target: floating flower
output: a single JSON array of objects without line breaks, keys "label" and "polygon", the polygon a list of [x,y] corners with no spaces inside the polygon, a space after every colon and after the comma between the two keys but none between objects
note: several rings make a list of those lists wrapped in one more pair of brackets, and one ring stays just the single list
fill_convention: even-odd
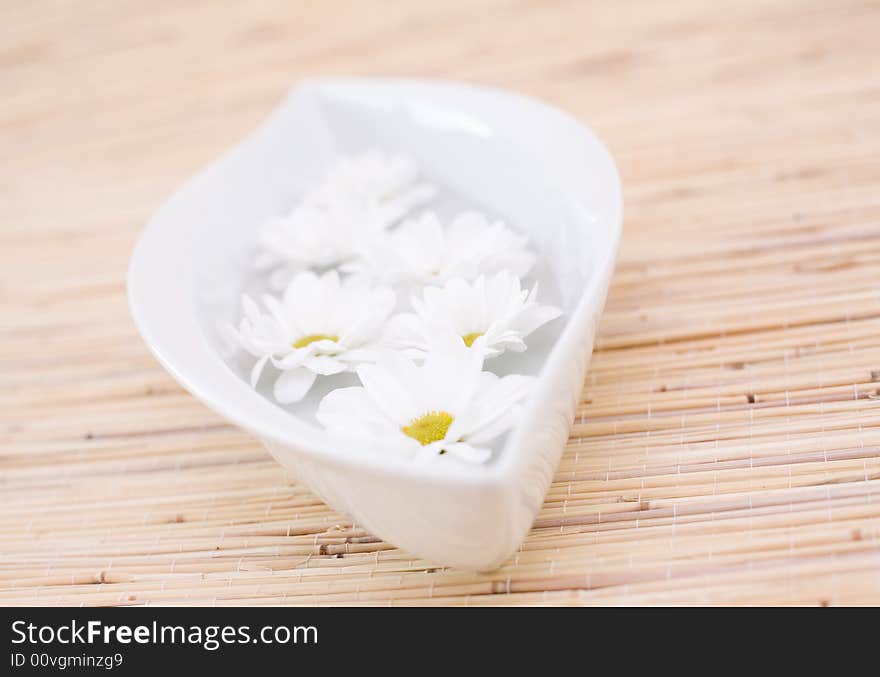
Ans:
[{"label": "floating flower", "polygon": [[409,455],[427,457],[448,454],[470,462],[484,462],[492,455],[488,444],[510,428],[519,414],[519,403],[524,397],[533,378],[513,374],[501,378],[483,370],[483,339],[478,339],[471,350],[453,336],[432,345],[423,364],[419,366],[398,352],[386,353],[377,364],[363,364],[356,370],[363,386],[337,389],[326,395],[318,407],[317,418],[333,435],[356,440],[361,444]]},{"label": "floating flower", "polygon": [[457,276],[471,281],[483,272],[489,274],[506,269],[516,275],[525,275],[534,264],[534,255],[528,251],[526,238],[517,234],[500,221],[491,222],[482,214],[475,212],[461,213],[445,228],[435,213],[428,211],[415,218],[405,220],[399,226],[375,239],[373,245],[365,249],[363,257],[343,267],[356,275],[379,279],[389,283],[441,284]]},{"label": "floating flower", "polygon": [[561,315],[559,308],[536,303],[537,284],[530,290],[522,289],[520,279],[505,270],[487,278],[481,275],[472,284],[460,278],[451,279],[442,287],[426,287],[420,296],[413,296],[411,300],[415,313],[404,313],[392,318],[387,335],[389,345],[401,349],[412,349],[410,353],[416,356],[424,353],[433,337],[445,333],[454,333],[469,347],[480,337],[484,338],[485,356],[490,359],[506,351],[522,352],[527,348],[524,338],[541,326]]},{"label": "floating flower", "polygon": [[310,268],[320,269],[338,265],[357,256],[371,244],[373,238],[433,196],[434,188],[420,181],[417,165],[407,157],[368,153],[342,160],[332,167],[322,182],[310,188],[288,214],[271,219],[260,231],[259,241],[262,251],[257,264],[264,268],[278,268],[273,276],[273,285],[282,286],[297,271]]},{"label": "floating flower", "polygon": [[274,396],[281,403],[297,402],[306,395],[318,375],[330,375],[353,370],[358,364],[376,359],[377,339],[385,322],[395,305],[395,295],[390,289],[366,287],[351,281],[341,281],[337,273],[332,271],[320,276],[310,272],[299,273],[288,285],[281,300],[271,296],[263,297],[268,312],[262,312],[256,303],[246,295],[243,299],[245,315],[240,324],[237,334],[244,349],[258,359],[251,372],[251,381],[254,387],[269,360],[282,372],[274,384]]}]

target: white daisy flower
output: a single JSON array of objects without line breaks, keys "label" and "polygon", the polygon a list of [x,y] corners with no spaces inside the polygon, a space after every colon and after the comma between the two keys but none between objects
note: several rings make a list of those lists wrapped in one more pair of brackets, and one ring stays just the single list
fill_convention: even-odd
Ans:
[{"label": "white daisy flower", "polygon": [[517,275],[525,275],[534,264],[534,256],[527,248],[527,238],[517,234],[500,221],[490,222],[485,215],[475,212],[466,212],[459,215],[445,228],[437,216],[429,210],[416,218],[407,219],[394,229],[376,238],[372,247],[366,249],[362,258],[344,266],[345,270],[359,276],[378,279],[391,283],[441,284],[457,276],[471,281],[482,273],[492,273],[506,268]]},{"label": "white daisy flower", "polygon": [[340,281],[338,274],[332,271],[320,276],[308,271],[298,274],[289,284],[280,300],[268,295],[263,298],[267,312],[262,312],[256,303],[246,295],[242,300],[245,314],[236,333],[243,348],[258,359],[251,372],[251,382],[254,387],[269,360],[282,371],[274,385],[274,397],[281,403],[297,402],[306,395],[318,375],[331,375],[356,369],[356,365],[377,359],[378,340],[382,327],[396,304],[395,294],[388,288],[370,288],[351,281]]},{"label": "white daisy flower", "polygon": [[326,395],[318,407],[317,418],[331,434],[382,450],[420,457],[435,457],[446,453],[470,462],[484,462],[492,455],[488,444],[508,430],[520,414],[520,403],[534,378],[520,375],[497,376],[483,370],[482,338],[475,342],[474,349],[469,349],[452,335],[446,340],[433,344],[422,366],[418,366],[399,353],[388,352],[375,364],[364,364],[356,370],[363,386],[337,389]]},{"label": "white daisy flower", "polygon": [[442,287],[428,287],[423,289],[421,297],[413,296],[410,301],[416,313],[404,313],[391,318],[386,335],[386,342],[389,346],[410,351],[411,355],[417,357],[424,354],[433,336],[450,332],[460,337],[468,348],[480,337],[484,338],[485,354],[487,358],[498,356],[506,350],[521,352],[527,348],[524,338],[541,326],[561,315],[560,308],[538,304],[536,300],[538,284],[530,290],[521,288],[521,279],[507,271],[502,271],[491,277],[480,276],[472,284],[460,278],[452,279]]},{"label": "white daisy flower", "polygon": [[414,161],[404,156],[387,156],[374,152],[342,159],[330,169],[323,181],[307,190],[303,197],[288,214],[271,219],[260,231],[259,240],[262,252],[257,265],[264,268],[281,268],[273,274],[273,284],[282,286],[297,271],[310,268],[327,268],[356,257],[377,235],[402,218],[415,207],[424,203],[434,195],[433,187],[419,181],[418,168]]}]

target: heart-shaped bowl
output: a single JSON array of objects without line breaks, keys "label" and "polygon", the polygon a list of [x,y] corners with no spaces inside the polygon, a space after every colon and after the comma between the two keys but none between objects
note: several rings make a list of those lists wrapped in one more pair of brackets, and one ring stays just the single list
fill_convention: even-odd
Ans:
[{"label": "heart-shaped bowl", "polygon": [[[436,563],[487,571],[501,564],[520,545],[543,501],[568,438],[612,273],[621,231],[622,201],[619,177],[609,153],[590,131],[566,114],[527,97],[485,88],[437,81],[369,79],[309,80],[295,88],[278,110],[244,142],[184,185],[151,219],[135,248],[128,275],[129,305],[140,334],[162,364],[189,391],[222,416],[256,435],[273,456],[334,508],[344,512],[375,535]],[[253,260],[259,224],[289,207],[299,189],[322,172],[340,153],[357,153],[371,148],[414,157],[435,186],[499,218],[527,236],[540,259],[535,277],[540,280],[543,299],[561,307],[565,315],[539,331],[518,368],[537,377],[516,424],[494,449],[490,462],[477,466],[456,461],[424,463],[338,444],[314,421],[314,400],[288,410],[248,383],[246,366],[231,350],[222,328],[239,318],[241,292],[253,285]]]}]

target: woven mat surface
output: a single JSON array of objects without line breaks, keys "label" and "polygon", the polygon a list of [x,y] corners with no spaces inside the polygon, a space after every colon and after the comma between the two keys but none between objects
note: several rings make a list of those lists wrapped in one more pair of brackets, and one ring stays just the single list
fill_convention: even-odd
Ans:
[{"label": "woven mat surface", "polygon": [[[0,9],[0,497],[0,604],[838,604],[880,604],[880,71],[877,67],[880,5],[861,2],[565,2],[341,3],[124,1],[57,3],[5,0]],[[445,77],[517,89],[569,110],[597,130],[619,162],[626,202],[624,243],[576,424],[547,501],[520,551],[497,572],[479,575],[440,567],[381,542],[323,504],[268,456],[253,438],[229,425],[180,389],[147,352],[129,319],[123,286],[127,261],[141,225],[177,185],[250,131],[300,77],[333,74],[414,75]]]}]

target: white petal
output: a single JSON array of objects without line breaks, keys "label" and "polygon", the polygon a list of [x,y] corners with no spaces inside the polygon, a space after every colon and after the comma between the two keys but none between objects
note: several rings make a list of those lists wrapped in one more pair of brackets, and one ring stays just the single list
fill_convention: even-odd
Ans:
[{"label": "white petal", "polygon": [[379,355],[379,351],[376,346],[367,346],[367,347],[351,349],[333,356],[335,359],[350,365],[362,363],[375,363],[378,359]]},{"label": "white petal", "polygon": [[265,355],[258,360],[253,367],[250,374],[250,380],[251,386],[255,388],[258,382],[264,368],[271,355]]},{"label": "white petal", "polygon": [[411,370],[415,367],[404,365],[397,360],[399,368],[393,371],[385,365],[362,365],[357,369],[357,373],[369,397],[384,414],[389,419],[399,424],[407,422],[415,415],[413,395],[401,382],[400,376],[405,376],[407,370]]},{"label": "white petal", "polygon": [[467,436],[467,442],[471,444],[485,444],[495,439],[505,433],[516,424],[518,420],[522,417],[522,406],[516,405],[501,414],[498,418],[479,429],[476,433]]},{"label": "white petal", "polygon": [[303,399],[314,383],[316,376],[314,372],[304,368],[297,368],[284,371],[280,374],[274,385],[274,397],[279,403],[286,404],[298,402]]},{"label": "white petal", "polygon": [[383,335],[383,342],[393,348],[402,349],[414,347],[425,349],[428,333],[424,321],[418,315],[411,313],[402,313],[391,318]]},{"label": "white petal", "polygon": [[481,384],[470,403],[470,407],[457,418],[452,425],[459,424],[457,434],[468,441],[485,442],[499,435],[512,425],[511,413],[514,409],[514,405],[525,397],[534,380],[533,376],[511,375],[494,379],[485,372],[481,376]]},{"label": "white petal", "polygon": [[526,336],[534,331],[541,326],[561,316],[562,312],[560,309],[552,306],[540,305],[535,304],[526,308],[518,314],[512,325],[522,336]]},{"label": "white petal", "polygon": [[405,437],[399,430],[378,408],[362,387],[347,387],[333,390],[321,400],[316,415],[317,420],[332,434],[349,438],[357,438],[366,445],[375,443],[380,446],[394,446],[386,443],[386,439]]},{"label": "white petal", "polygon": [[294,335],[299,332],[296,325],[291,323],[285,312],[283,304],[278,299],[273,296],[266,294],[263,298],[264,305],[268,308],[272,316],[281,328],[282,326],[288,335]]},{"label": "white petal", "polygon": [[343,351],[344,349],[338,342],[331,339],[321,339],[316,341],[312,341],[308,346],[314,354],[333,355],[337,354]]},{"label": "white petal", "polygon": [[491,455],[491,451],[489,448],[476,446],[466,443],[456,443],[452,444],[448,444],[444,446],[445,451],[451,455],[462,460],[473,463],[483,463],[489,459]]},{"label": "white petal", "polygon": [[344,429],[356,425],[361,421],[381,422],[384,418],[362,387],[346,387],[335,389],[322,398],[316,413],[317,420],[328,429]]},{"label": "white petal", "polygon": [[307,358],[302,363],[304,368],[321,375],[332,375],[340,373],[347,369],[347,365],[331,356],[314,355]]},{"label": "white petal", "polygon": [[291,370],[300,367],[307,359],[313,355],[313,351],[310,346],[299,349],[293,349],[281,358],[272,360],[274,365],[278,368],[284,370]]},{"label": "white petal", "polygon": [[396,295],[390,288],[382,287],[367,291],[360,287],[352,287],[349,282],[346,287],[348,305],[343,312],[345,317],[341,318],[342,324],[340,339],[348,345],[357,346],[376,339],[396,304]]},{"label": "white petal", "polygon": [[253,343],[249,334],[250,328],[246,319],[242,321],[240,331],[231,325],[226,325],[224,330],[228,338],[236,344],[234,345],[240,345],[247,353],[256,358],[261,358],[265,351],[257,350]]},{"label": "white petal", "polygon": [[484,346],[479,339],[468,349],[460,337],[450,333],[445,335],[437,333],[431,337],[431,345],[426,357],[421,375],[422,387],[431,396],[432,402],[425,402],[444,409],[455,416],[468,409],[480,381],[484,358]]},{"label": "white petal", "polygon": [[[307,271],[297,274],[290,283],[284,293],[283,302],[287,313],[304,334],[324,333],[324,322],[329,310],[328,290],[332,287],[333,282],[332,278],[319,278],[314,272]],[[338,287],[338,277],[336,281]]]}]

